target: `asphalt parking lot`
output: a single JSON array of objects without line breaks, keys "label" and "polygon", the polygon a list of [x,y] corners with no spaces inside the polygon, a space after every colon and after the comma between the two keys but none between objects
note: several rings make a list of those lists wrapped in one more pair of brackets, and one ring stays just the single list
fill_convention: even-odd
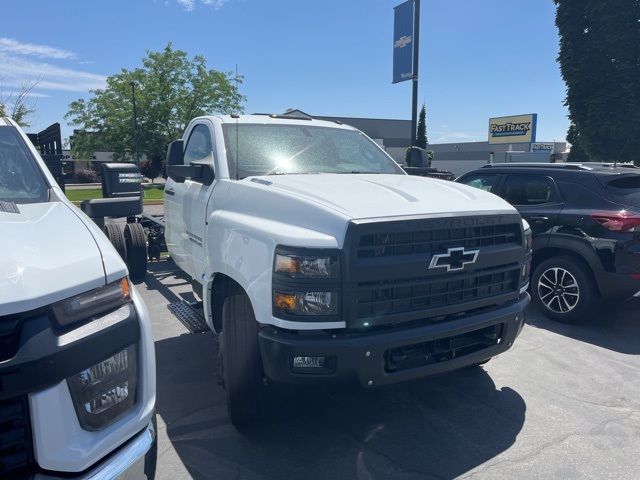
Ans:
[{"label": "asphalt parking lot", "polygon": [[151,312],[156,340],[159,443],[158,479],[330,479],[559,478],[595,478],[640,479],[640,300],[608,307],[595,319],[581,326],[566,326],[549,321],[533,309],[528,310],[528,323],[513,349],[484,366],[385,390],[349,393],[276,391],[268,422],[240,432],[230,425],[218,376],[217,340],[211,332],[192,334],[167,310],[168,303],[191,298],[190,286],[171,262],[150,263],[151,272],[139,287]]}]

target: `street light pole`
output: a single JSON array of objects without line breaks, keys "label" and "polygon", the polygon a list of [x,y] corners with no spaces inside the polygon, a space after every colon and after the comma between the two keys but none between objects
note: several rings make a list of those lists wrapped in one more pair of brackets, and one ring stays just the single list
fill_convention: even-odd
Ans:
[{"label": "street light pole", "polygon": [[414,23],[412,45],[413,43],[413,56],[412,99],[412,108],[411,127],[412,129],[411,146],[417,146],[417,126],[418,104],[418,74],[419,52],[419,41],[420,19],[420,0],[414,0]]},{"label": "street light pole", "polygon": [[137,113],[135,93],[135,84],[132,80],[130,83],[132,96],[133,118],[134,146],[135,144],[135,157],[136,165],[139,166],[139,155],[138,136]]}]

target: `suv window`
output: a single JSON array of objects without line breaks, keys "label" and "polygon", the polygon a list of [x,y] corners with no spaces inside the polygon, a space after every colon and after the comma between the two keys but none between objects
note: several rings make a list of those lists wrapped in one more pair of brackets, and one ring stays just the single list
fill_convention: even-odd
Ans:
[{"label": "suv window", "polygon": [[0,201],[14,202],[18,204],[44,202],[48,201],[48,187],[44,176],[35,160],[17,130],[13,127],[0,127]]},{"label": "suv window", "polygon": [[185,165],[189,165],[193,161],[203,160],[207,157],[212,155],[212,144],[210,132],[206,125],[202,124],[198,124],[193,129],[188,139],[184,154],[184,161]]},{"label": "suv window", "polygon": [[553,184],[549,178],[541,175],[508,175],[503,188],[503,198],[511,204],[519,206],[536,205],[551,203],[556,201]]},{"label": "suv window", "polygon": [[498,174],[475,174],[464,178],[460,182],[467,185],[489,192],[491,192],[498,182],[499,176]]},{"label": "suv window", "polygon": [[634,206],[640,206],[640,175],[632,175],[618,178],[609,181],[606,187],[607,191],[618,201],[624,204]]}]

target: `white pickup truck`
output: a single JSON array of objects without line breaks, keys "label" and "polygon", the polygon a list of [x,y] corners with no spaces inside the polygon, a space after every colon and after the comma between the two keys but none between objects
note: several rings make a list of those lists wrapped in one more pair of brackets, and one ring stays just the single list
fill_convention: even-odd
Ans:
[{"label": "white pickup truck", "polygon": [[100,229],[66,198],[28,138],[12,120],[0,117],[0,479],[132,479],[153,478],[156,464],[155,405],[155,354],[147,308],[127,277],[127,267]]},{"label": "white pickup truck", "polygon": [[171,143],[167,156],[168,179],[165,191],[165,238],[170,254],[178,266],[192,278],[203,301],[204,315],[209,327],[220,335],[221,364],[231,422],[238,425],[257,419],[263,411],[265,390],[270,381],[294,384],[354,383],[368,389],[482,363],[510,348],[523,327],[531,254],[531,233],[514,208],[497,196],[455,183],[407,175],[380,147],[358,130],[345,125],[301,117],[272,115],[234,116],[197,117],[188,126],[182,139]]}]

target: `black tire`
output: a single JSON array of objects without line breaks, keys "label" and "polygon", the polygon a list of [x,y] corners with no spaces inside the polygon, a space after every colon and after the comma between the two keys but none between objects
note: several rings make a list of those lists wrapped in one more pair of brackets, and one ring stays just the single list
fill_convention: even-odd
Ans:
[{"label": "black tire", "polygon": [[598,292],[590,270],[583,261],[567,256],[559,256],[545,260],[535,268],[530,289],[533,299],[546,316],[553,320],[565,323],[576,323],[589,316]]},{"label": "black tire", "polygon": [[127,223],[124,229],[124,235],[126,246],[126,261],[129,271],[130,279],[134,282],[139,282],[145,279],[147,268],[147,246],[144,228],[139,223]]},{"label": "black tire", "polygon": [[122,230],[118,224],[106,224],[103,229],[104,233],[108,238],[111,243],[125,262],[127,261],[126,246],[125,239]]},{"label": "black tire", "polygon": [[228,411],[232,424],[238,427],[247,425],[258,421],[264,416],[266,400],[266,390],[263,370],[258,341],[258,327],[249,298],[239,286],[231,284],[222,307],[222,332],[220,336],[220,361]]}]

